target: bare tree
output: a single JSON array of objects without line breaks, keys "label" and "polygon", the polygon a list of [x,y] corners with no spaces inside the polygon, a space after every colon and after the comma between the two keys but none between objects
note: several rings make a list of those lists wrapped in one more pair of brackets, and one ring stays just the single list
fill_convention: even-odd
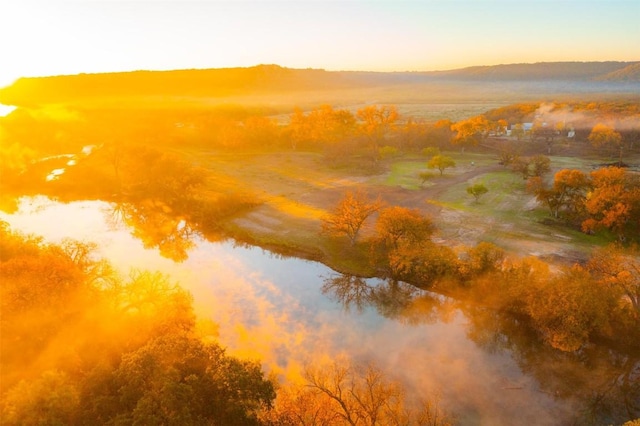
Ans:
[{"label": "bare tree", "polygon": [[351,245],[355,245],[359,232],[367,218],[382,208],[383,204],[382,199],[370,200],[364,191],[358,190],[354,192],[348,191],[329,214],[322,218],[322,232],[331,235],[345,235],[349,238]]}]

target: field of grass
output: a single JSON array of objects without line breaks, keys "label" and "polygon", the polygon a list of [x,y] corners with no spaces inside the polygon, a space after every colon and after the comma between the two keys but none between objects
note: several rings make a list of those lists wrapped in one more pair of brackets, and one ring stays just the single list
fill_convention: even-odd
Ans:
[{"label": "field of grass", "polygon": [[[418,174],[426,170],[427,157],[417,155],[399,157],[389,161],[377,175],[351,167],[337,167],[327,162],[322,154],[306,152],[226,154],[193,150],[182,153],[213,173],[212,186],[237,191],[246,191],[259,199],[260,205],[251,211],[236,217],[226,225],[227,230],[241,240],[287,255],[295,255],[322,261],[339,270],[367,274],[366,256],[345,255],[345,245],[319,235],[321,219],[349,189],[362,188],[372,197],[379,196],[390,205],[400,205],[418,209],[432,217],[438,229],[436,241],[453,247],[472,246],[481,241],[493,242],[518,256],[533,255],[547,260],[574,261],[585,258],[596,247],[612,240],[606,236],[588,236],[576,229],[552,221],[546,207],[537,203],[533,196],[525,191],[526,182],[521,176],[498,164],[496,153],[465,152],[444,152],[456,160],[456,168],[446,169],[442,178],[437,170],[431,170],[433,176],[423,185]],[[571,157],[551,156],[552,173],[563,168],[576,168],[588,173],[594,161]],[[477,201],[465,191],[468,185],[482,183],[490,190]],[[363,239],[371,235],[372,219],[362,233]],[[352,260],[361,257],[362,262]]]}]

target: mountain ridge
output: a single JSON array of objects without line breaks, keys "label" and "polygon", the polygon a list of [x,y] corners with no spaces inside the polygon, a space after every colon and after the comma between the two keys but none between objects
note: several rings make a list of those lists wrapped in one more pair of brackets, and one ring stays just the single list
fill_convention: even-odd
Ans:
[{"label": "mountain ridge", "polygon": [[476,66],[443,71],[384,72],[364,71],[331,71],[310,68],[304,69],[288,68],[273,64],[248,67],[170,70],[159,71],[143,70],[131,71],[20,78],[11,85],[0,89],[0,103],[8,105],[27,106],[61,103],[105,97],[212,97],[217,98],[255,94],[284,93],[392,86],[438,82],[498,83],[503,82],[560,82],[635,83],[640,82],[640,61],[632,62],[607,61],[603,62],[546,62]]}]

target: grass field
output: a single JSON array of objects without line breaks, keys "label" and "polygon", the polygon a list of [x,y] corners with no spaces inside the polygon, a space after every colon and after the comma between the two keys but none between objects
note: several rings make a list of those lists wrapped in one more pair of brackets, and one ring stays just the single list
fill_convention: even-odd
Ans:
[{"label": "grass field", "polygon": [[[334,166],[326,161],[322,154],[306,152],[228,154],[200,151],[184,151],[191,159],[211,171],[215,177],[211,183],[218,188],[251,193],[260,200],[260,205],[251,211],[235,218],[228,225],[228,231],[250,242],[283,253],[321,259],[337,269],[365,272],[356,262],[344,263],[354,255],[344,256],[344,247],[319,234],[321,219],[349,189],[363,188],[372,197],[379,196],[389,205],[399,205],[418,209],[432,217],[438,229],[435,239],[439,242],[453,247],[472,246],[481,241],[493,242],[519,257],[531,255],[551,261],[574,261],[584,259],[596,247],[612,240],[606,236],[587,236],[577,229],[552,222],[546,207],[538,204],[532,195],[525,192],[526,180],[499,164],[495,153],[445,152],[456,161],[456,168],[446,169],[442,177],[437,170],[432,170],[433,176],[423,185],[418,173],[426,170],[427,158],[419,155],[404,156],[389,161],[379,173],[371,174],[355,168]],[[563,168],[575,168],[588,173],[595,161],[565,156],[551,157],[552,173]],[[465,191],[473,183],[482,183],[490,190],[477,201]],[[362,232],[363,239],[370,235],[373,221]]]}]

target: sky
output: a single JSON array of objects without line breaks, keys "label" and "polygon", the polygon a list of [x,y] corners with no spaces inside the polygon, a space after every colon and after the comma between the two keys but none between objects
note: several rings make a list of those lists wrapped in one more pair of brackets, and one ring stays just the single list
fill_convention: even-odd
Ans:
[{"label": "sky", "polygon": [[18,77],[120,71],[236,67],[272,64],[293,68],[320,68],[328,70],[405,71],[431,71],[483,65],[561,61],[640,61],[640,0],[422,0],[406,1],[398,0],[196,1],[112,0],[106,1],[0,0],[0,87],[9,84]]}]

